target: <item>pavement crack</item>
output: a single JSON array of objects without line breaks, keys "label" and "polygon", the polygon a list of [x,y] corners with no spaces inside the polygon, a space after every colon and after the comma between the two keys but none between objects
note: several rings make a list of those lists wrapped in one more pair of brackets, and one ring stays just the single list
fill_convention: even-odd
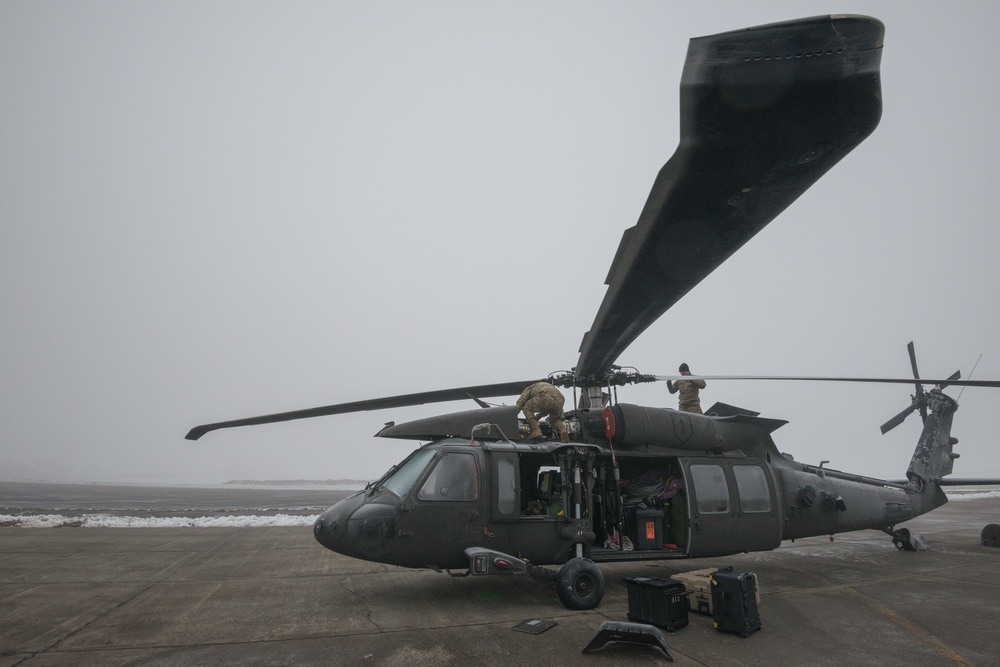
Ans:
[{"label": "pavement crack", "polygon": [[375,628],[379,634],[385,631],[373,618],[374,611],[369,603],[367,597],[358,592],[354,587],[352,578],[349,575],[340,580],[340,586],[353,597],[355,603],[359,603],[365,608],[365,620]]},{"label": "pavement crack", "polygon": [[187,557],[181,558],[163,570],[153,575],[154,580],[125,599],[104,609],[88,620],[74,627],[39,650],[26,655],[23,659],[13,664],[18,665],[30,659],[54,649],[61,643],[91,626],[115,611],[123,607],[162,583],[174,576],[177,572],[198,562],[235,538],[238,533],[233,534],[215,544],[210,548]]},{"label": "pavement crack", "polygon": [[151,589],[159,582],[152,582],[126,599],[110,606],[85,622],[78,625],[67,631],[63,636],[59,637],[41,649],[27,655],[21,660],[13,665],[19,665],[26,661],[51,650],[59,644],[76,634],[84,630],[114,611],[124,606]]}]

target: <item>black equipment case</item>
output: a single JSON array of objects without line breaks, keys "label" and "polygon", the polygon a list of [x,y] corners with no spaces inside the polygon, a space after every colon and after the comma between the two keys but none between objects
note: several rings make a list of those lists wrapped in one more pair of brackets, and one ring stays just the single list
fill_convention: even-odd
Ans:
[{"label": "black equipment case", "polygon": [[760,629],[761,625],[758,606],[758,590],[756,577],[753,573],[734,571],[731,566],[714,572],[710,577],[714,626],[720,631],[736,633],[745,638],[752,632]]},{"label": "black equipment case", "polygon": [[623,582],[627,585],[629,606],[628,617],[631,622],[650,624],[670,631],[688,625],[688,602],[684,584],[676,580],[645,577],[623,578]]},{"label": "black equipment case", "polygon": [[637,509],[635,513],[635,520],[636,526],[634,544],[636,550],[661,550],[665,541],[663,527],[664,513],[660,510]]}]

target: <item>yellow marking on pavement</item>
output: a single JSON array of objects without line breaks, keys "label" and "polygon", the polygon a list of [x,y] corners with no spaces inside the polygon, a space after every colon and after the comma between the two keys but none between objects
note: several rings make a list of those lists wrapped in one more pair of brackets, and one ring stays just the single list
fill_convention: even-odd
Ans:
[{"label": "yellow marking on pavement", "polygon": [[955,665],[974,667],[973,663],[969,661],[932,635],[925,629],[910,621],[894,610],[879,603],[873,599],[862,594],[854,588],[846,587],[845,591],[859,600],[869,607],[900,627],[917,637],[918,639],[932,647]]}]

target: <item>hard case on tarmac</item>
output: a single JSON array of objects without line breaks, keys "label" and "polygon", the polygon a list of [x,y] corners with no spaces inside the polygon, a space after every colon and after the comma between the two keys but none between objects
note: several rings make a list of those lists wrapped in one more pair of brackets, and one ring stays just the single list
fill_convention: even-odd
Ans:
[{"label": "hard case on tarmac", "polygon": [[714,572],[711,576],[712,609],[715,627],[721,631],[735,633],[744,638],[761,627],[758,605],[758,590],[756,577],[753,573],[736,571],[731,566]]},{"label": "hard case on tarmac", "polygon": [[684,584],[676,580],[644,577],[622,579],[627,586],[629,607],[628,616],[629,621],[648,624],[667,629],[669,631],[688,625],[688,602]]},{"label": "hard case on tarmac", "polygon": [[715,567],[674,574],[670,577],[683,583],[688,594],[689,611],[712,616],[712,604],[710,575],[719,569]]}]

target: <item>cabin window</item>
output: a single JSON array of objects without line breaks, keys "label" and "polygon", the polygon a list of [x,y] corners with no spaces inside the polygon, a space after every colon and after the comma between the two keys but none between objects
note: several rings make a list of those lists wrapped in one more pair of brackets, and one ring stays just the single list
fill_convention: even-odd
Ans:
[{"label": "cabin window", "polygon": [[756,512],[768,512],[772,509],[769,490],[766,477],[763,470],[759,466],[741,465],[734,465],[733,470],[739,496],[741,511],[749,513]]},{"label": "cabin window", "polygon": [[518,495],[516,485],[516,470],[515,461],[507,458],[497,459],[497,511],[505,516],[515,513],[518,508]]},{"label": "cabin window", "polygon": [[478,472],[474,455],[470,453],[458,452],[451,452],[446,454],[438,461],[418,493],[417,498],[423,501],[446,501],[455,502],[476,500],[478,496]]},{"label": "cabin window", "polygon": [[724,472],[721,466],[712,464],[697,464],[689,466],[697,501],[697,511],[701,514],[726,513],[730,509],[728,488]]}]

